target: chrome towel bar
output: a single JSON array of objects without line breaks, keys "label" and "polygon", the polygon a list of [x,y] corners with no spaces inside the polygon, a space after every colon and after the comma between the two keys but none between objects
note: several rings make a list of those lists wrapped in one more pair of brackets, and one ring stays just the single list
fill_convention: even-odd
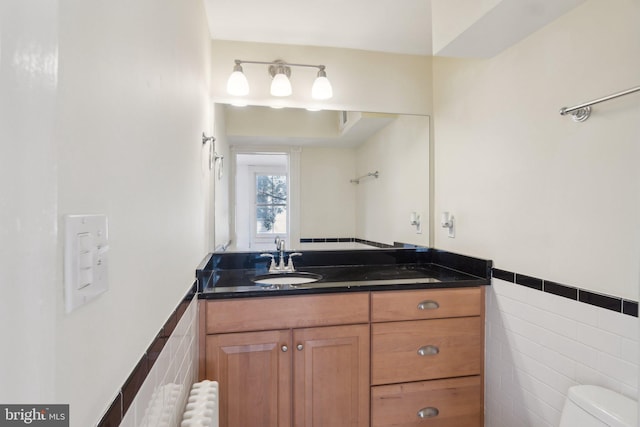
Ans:
[{"label": "chrome towel bar", "polygon": [[352,183],[359,184],[360,180],[367,177],[371,177],[378,178],[379,176],[379,172],[377,171],[373,172],[370,172],[366,174],[356,178],[349,181]]},{"label": "chrome towel bar", "polygon": [[571,107],[565,107],[560,109],[560,114],[563,115],[571,114],[574,121],[579,122],[585,121],[589,118],[591,111],[590,106],[596,104],[613,99],[636,92],[640,91],[640,86],[637,86],[624,91],[619,92],[611,95],[600,98]]}]

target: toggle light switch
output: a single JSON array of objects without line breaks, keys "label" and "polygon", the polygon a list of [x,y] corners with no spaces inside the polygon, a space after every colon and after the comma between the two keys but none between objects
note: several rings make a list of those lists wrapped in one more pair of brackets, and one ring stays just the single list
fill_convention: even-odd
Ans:
[{"label": "toggle light switch", "polygon": [[79,269],[78,274],[78,280],[76,286],[78,287],[75,289],[79,290],[91,285],[93,281],[93,267],[87,267]]}]

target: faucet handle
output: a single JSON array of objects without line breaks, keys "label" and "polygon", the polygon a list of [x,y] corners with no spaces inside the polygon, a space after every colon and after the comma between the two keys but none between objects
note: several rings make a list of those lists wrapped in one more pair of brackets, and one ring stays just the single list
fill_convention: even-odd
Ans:
[{"label": "faucet handle", "polygon": [[289,255],[287,267],[290,271],[295,271],[295,269],[292,258],[295,256],[302,256],[303,254],[299,252],[295,252],[290,254]]},{"label": "faucet handle", "polygon": [[271,258],[271,262],[269,266],[269,272],[271,272],[275,270],[275,256],[269,253],[263,253],[259,255],[261,256],[259,257],[267,257]]}]

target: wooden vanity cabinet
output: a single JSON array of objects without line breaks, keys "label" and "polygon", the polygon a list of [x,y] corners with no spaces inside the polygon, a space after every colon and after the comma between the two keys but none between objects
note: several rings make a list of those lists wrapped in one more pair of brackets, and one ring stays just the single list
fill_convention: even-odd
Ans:
[{"label": "wooden vanity cabinet", "polygon": [[484,288],[459,288],[461,289],[375,292],[371,293],[372,375],[371,403],[372,411],[371,425],[375,427],[391,426],[416,427],[420,426],[439,427],[482,427],[483,420]]},{"label": "wooden vanity cabinet", "polygon": [[214,300],[200,301],[201,329],[200,378],[220,381],[220,427],[270,426],[285,427],[390,427],[483,427],[484,287],[471,288],[389,291]]},{"label": "wooden vanity cabinet", "polygon": [[339,294],[204,301],[201,307],[206,312],[205,333],[204,378],[220,381],[220,427],[270,426],[287,427],[292,425],[311,427],[332,426],[369,427],[369,384],[370,362],[369,295],[365,293]]}]

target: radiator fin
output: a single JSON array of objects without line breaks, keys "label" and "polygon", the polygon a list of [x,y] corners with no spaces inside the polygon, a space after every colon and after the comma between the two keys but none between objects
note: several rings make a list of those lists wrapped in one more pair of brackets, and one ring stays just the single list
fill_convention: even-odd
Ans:
[{"label": "radiator fin", "polygon": [[204,380],[193,385],[190,392],[180,427],[219,427],[219,405],[218,382],[214,381]]}]

